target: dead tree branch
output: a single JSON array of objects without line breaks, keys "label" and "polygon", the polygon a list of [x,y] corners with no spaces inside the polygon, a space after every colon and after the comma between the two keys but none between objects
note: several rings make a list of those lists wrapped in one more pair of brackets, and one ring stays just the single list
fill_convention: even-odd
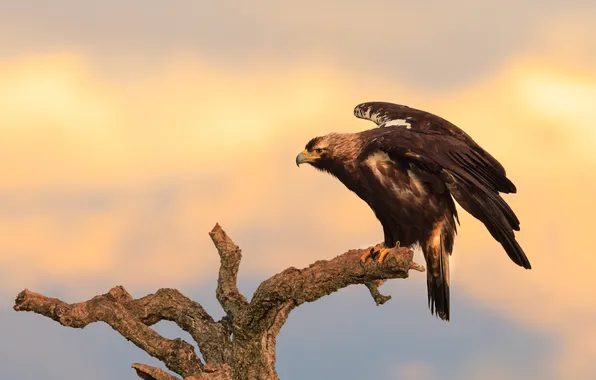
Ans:
[{"label": "dead tree branch", "polygon": [[209,234],[220,255],[221,263],[216,294],[218,300],[224,310],[230,319],[233,319],[234,315],[246,308],[248,304],[247,300],[239,291],[237,287],[237,277],[241,259],[241,251],[239,247],[233,243],[229,237],[217,223]]},{"label": "dead tree branch", "polygon": [[132,368],[134,368],[140,378],[144,380],[180,380],[178,377],[171,375],[163,370],[162,369],[146,365],[145,364],[133,363]]},{"label": "dead tree branch", "polygon": [[227,362],[231,354],[231,346],[229,338],[230,333],[226,325],[220,322],[215,322],[211,316],[205,311],[199,303],[191,300],[175,289],[159,289],[156,293],[136,300],[132,300],[127,307],[133,314],[137,318],[146,325],[150,326],[162,320],[174,321],[182,330],[187,331],[198,344],[201,352],[206,362],[214,364],[222,364]]},{"label": "dead tree branch", "polygon": [[115,287],[106,294],[95,297],[88,301],[72,304],[68,304],[56,298],[49,298],[26,289],[17,296],[14,309],[18,311],[32,311],[50,318],[67,327],[83,328],[90,323],[101,321],[109,325],[127,339],[152,356],[160,360],[171,370],[184,376],[188,376],[202,372],[203,365],[194,351],[194,347],[181,339],[172,340],[164,338],[137,318],[122,304],[122,300],[128,301],[132,297],[121,287]]},{"label": "dead tree branch", "polygon": [[[217,224],[210,233],[221,259],[216,296],[227,316],[216,322],[201,306],[174,289],[160,289],[156,293],[134,300],[123,287],[117,286],[105,294],[80,303],[68,304],[58,299],[46,297],[25,289],[16,297],[14,309],[18,311],[30,311],[46,316],[67,327],[82,328],[90,323],[102,321],[149,354],[162,361],[167,368],[188,380],[277,379],[275,364],[276,337],[293,309],[306,302],[311,302],[351,285],[363,284],[368,288],[377,305],[382,305],[391,298],[379,292],[378,287],[388,279],[407,278],[410,269],[424,271],[422,267],[412,261],[413,253],[409,248],[399,248],[380,265],[372,260],[361,266],[360,257],[366,250],[352,250],[331,260],[318,261],[304,269],[289,268],[262,282],[249,302],[238,290],[237,277],[241,259],[241,250]],[[173,321],[196,341],[206,363],[200,360],[191,344],[180,339],[169,340],[161,336],[149,327],[162,320]],[[158,368],[136,363],[132,365],[140,378],[154,380],[174,380],[178,378]]]}]

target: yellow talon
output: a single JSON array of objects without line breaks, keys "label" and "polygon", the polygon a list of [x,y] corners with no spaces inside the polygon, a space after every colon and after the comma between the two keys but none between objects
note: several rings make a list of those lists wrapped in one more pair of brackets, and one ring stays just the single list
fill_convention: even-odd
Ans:
[{"label": "yellow talon", "polygon": [[379,244],[368,250],[361,256],[361,263],[365,263],[369,257],[373,259],[373,261],[377,261],[378,264],[382,264],[386,256],[394,249],[400,248],[400,242],[398,241],[395,248],[387,248],[383,243]]},{"label": "yellow talon", "polygon": [[391,249],[387,248],[382,248],[381,250],[380,248],[379,256],[378,260],[377,260],[379,264],[382,264],[384,259],[391,251]]}]

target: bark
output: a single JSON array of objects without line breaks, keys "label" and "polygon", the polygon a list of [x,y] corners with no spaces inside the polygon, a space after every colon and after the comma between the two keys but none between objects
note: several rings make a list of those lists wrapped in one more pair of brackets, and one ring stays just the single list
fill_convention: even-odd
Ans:
[{"label": "bark", "polygon": [[[376,304],[381,306],[392,297],[380,294],[378,288],[386,279],[407,278],[410,269],[424,271],[423,267],[413,262],[413,251],[405,247],[394,250],[381,265],[371,260],[361,265],[360,256],[369,249],[351,250],[331,260],[318,261],[304,269],[289,268],[262,282],[249,302],[237,289],[237,277],[241,259],[241,251],[218,224],[210,233],[221,259],[216,296],[227,316],[216,322],[201,306],[174,289],[161,289],[154,293],[135,300],[121,285],[106,293],[84,302],[70,304],[32,292],[26,289],[17,296],[14,307],[15,311],[31,311],[50,318],[67,327],[82,328],[93,322],[104,322],[147,353],[163,362],[166,367],[186,380],[277,379],[275,368],[276,337],[293,309],[306,302],[311,302],[348,286],[361,284],[367,286]],[[162,320],[173,321],[196,341],[206,363],[202,362],[191,344],[180,339],[170,340],[159,335],[150,326]],[[179,378],[161,369],[142,364],[134,363],[133,367],[141,379],[156,380],[174,380]]]}]

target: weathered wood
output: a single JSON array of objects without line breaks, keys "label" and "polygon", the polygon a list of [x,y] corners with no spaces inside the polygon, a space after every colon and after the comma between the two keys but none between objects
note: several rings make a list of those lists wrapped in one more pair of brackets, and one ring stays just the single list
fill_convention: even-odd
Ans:
[{"label": "weathered wood", "polygon": [[[201,306],[174,289],[160,289],[156,293],[134,300],[123,287],[117,286],[105,294],[80,303],[68,304],[56,298],[49,298],[26,289],[17,296],[14,307],[15,311],[30,311],[46,316],[68,327],[82,328],[91,323],[101,321],[106,323],[140,348],[163,362],[167,368],[188,380],[214,380],[277,379],[275,364],[276,337],[293,309],[306,302],[311,302],[351,285],[363,284],[368,287],[376,304],[381,306],[391,298],[379,292],[378,288],[386,279],[407,278],[410,269],[424,271],[423,267],[413,262],[413,252],[408,248],[398,248],[380,264],[370,260],[362,265],[360,258],[369,248],[349,251],[331,260],[318,261],[304,269],[289,268],[262,282],[249,302],[237,289],[237,277],[242,253],[220,226],[216,225],[210,234],[221,260],[216,296],[227,316],[216,322]],[[148,327],[162,320],[173,321],[196,341],[206,363],[200,360],[192,345],[180,339],[169,340]],[[174,380],[178,378],[158,368],[136,363],[132,365],[140,378],[152,380]]]}]

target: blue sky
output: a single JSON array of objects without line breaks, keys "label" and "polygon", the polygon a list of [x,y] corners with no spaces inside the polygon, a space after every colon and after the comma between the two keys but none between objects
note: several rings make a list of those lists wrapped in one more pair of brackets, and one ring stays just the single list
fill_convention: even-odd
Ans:
[{"label": "blue sky", "polygon": [[[392,379],[409,374],[410,378],[477,379],[494,379],[498,378],[523,379],[538,376],[543,379],[556,379],[544,363],[554,359],[558,340],[553,335],[524,330],[513,322],[478,307],[462,292],[455,293],[452,306],[456,311],[453,322],[446,324],[429,315],[426,304],[424,282],[421,274],[413,273],[414,280],[397,280],[389,283],[382,288],[384,292],[392,295],[393,299],[383,306],[376,307],[365,287],[352,287],[311,304],[305,304],[294,310],[278,338],[278,372],[282,379],[325,378],[359,379],[366,377]],[[107,325],[94,324],[80,330],[62,328],[54,322],[31,313],[21,314],[7,311],[2,313],[2,341],[18,341],[17,347],[7,344],[2,346],[1,354],[8,364],[1,367],[0,374],[3,378],[29,379],[44,376],[50,379],[69,378],[109,379],[133,378],[128,363],[141,362],[158,365],[159,363],[122,338]],[[222,317],[214,295],[214,288],[210,285],[199,286],[198,290],[184,289],[185,293],[202,303],[212,315]],[[162,322],[155,328],[165,336],[191,338],[172,323]],[[260,278],[241,280],[240,287],[247,295],[256,287]],[[2,307],[6,311],[11,304],[5,302]],[[27,326],[22,329],[10,328],[16,325]],[[36,366],[30,363],[32,356],[36,358]],[[55,294],[49,286],[47,293]],[[488,365],[492,370],[484,371]]]},{"label": "blue sky", "polygon": [[[244,251],[239,287],[249,296],[261,280],[288,267],[299,267],[381,241],[381,227],[368,207],[330,176],[294,165],[294,157],[312,137],[333,131],[356,132],[373,126],[352,116],[353,106],[364,101],[384,100],[424,109],[444,117],[461,127],[502,163],[520,191],[506,198],[521,219],[519,238],[533,265],[532,272],[518,269],[479,223],[460,210],[462,222],[452,260],[452,323],[446,324],[429,315],[423,274],[413,273],[410,279],[390,281],[381,288],[394,299],[377,308],[364,287],[350,288],[294,310],[278,338],[278,369],[281,379],[318,378],[443,379],[592,379],[596,377],[596,307],[587,301],[596,295],[592,253],[593,217],[596,207],[585,195],[596,193],[596,119],[592,113],[596,90],[595,3],[587,1],[422,2],[360,1],[246,2],[146,1],[88,3],[73,1],[0,3],[0,43],[0,159],[5,170],[0,192],[0,378],[18,379],[134,378],[131,362],[158,363],[103,324],[70,330],[35,314],[13,312],[14,297],[24,288],[71,302],[83,301],[121,283],[137,298],[163,287],[175,287],[202,303],[214,316],[222,316],[214,296],[218,258],[207,234],[218,221]],[[156,328],[166,336],[189,338],[174,326],[160,323]]]}]

